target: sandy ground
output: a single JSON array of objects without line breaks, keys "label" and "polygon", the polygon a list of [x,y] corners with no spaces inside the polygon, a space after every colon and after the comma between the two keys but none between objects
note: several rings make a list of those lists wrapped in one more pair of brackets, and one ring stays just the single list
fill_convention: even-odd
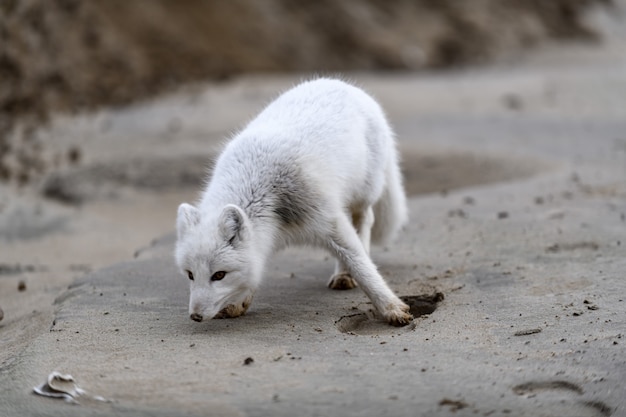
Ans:
[{"label": "sandy ground", "polygon": [[[445,298],[414,325],[400,330],[387,327],[369,317],[367,301],[360,292],[330,293],[323,285],[333,265],[323,253],[293,250],[279,255],[268,269],[268,282],[245,318],[196,324],[186,318],[186,285],[176,280],[171,255],[174,214],[179,202],[193,200],[198,190],[198,178],[223,140],[280,90],[299,77],[246,78],[214,86],[197,86],[168,97],[122,109],[106,109],[94,115],[57,119],[47,132],[61,149],[80,144],[82,165],[56,173],[49,181],[26,190],[0,188],[0,305],[5,313],[0,328],[0,409],[14,415],[290,415],[296,406],[303,415],[343,414],[416,415],[541,415],[626,416],[623,382],[626,378],[624,274],[626,235],[626,120],[624,43],[607,43],[603,48],[548,49],[516,65],[438,75],[351,75],[383,102],[400,138],[411,205],[411,223],[396,245],[373,252],[376,261],[394,289],[403,296],[426,296],[442,292]],[[29,389],[58,367],[73,374],[89,390],[113,401],[108,404],[73,407],[32,396]]]},{"label": "sandy ground", "polygon": [[[228,87],[206,86],[188,98],[187,93],[127,109],[104,111],[100,114],[79,119],[60,119],[51,130],[42,134],[49,135],[59,149],[80,146],[83,166],[54,173],[39,186],[25,189],[2,189],[2,219],[3,232],[0,289],[5,317],[2,326],[0,360],[5,361],[16,353],[35,335],[50,326],[53,309],[52,302],[78,277],[116,262],[129,259],[152,240],[173,230],[178,203],[196,199],[202,179],[222,141],[277,92],[296,82],[299,78],[241,80]],[[547,168],[540,160],[522,161],[502,155],[479,154],[466,149],[455,150],[427,143],[418,148],[404,144],[406,191],[411,195],[446,191],[458,188],[525,177]],[[218,111],[209,126],[204,120],[207,107],[211,112]],[[226,101],[226,106],[213,110],[212,101]],[[221,115],[223,109],[239,109]],[[52,194],[52,199],[41,198],[47,193]],[[369,81],[375,86],[379,83],[374,78]],[[378,88],[386,89],[384,81]],[[109,167],[103,175],[102,167]]]}]

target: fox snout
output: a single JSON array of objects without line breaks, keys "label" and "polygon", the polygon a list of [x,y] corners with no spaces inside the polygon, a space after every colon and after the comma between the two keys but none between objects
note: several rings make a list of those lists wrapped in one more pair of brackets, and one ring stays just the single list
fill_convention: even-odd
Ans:
[{"label": "fox snout", "polygon": [[203,318],[202,314],[194,313],[193,312],[190,316],[191,320],[198,322],[200,322],[204,319]]},{"label": "fox snout", "polygon": [[248,295],[242,302],[234,304],[228,304],[220,310],[219,310],[217,314],[211,314],[210,312],[206,316],[207,310],[202,311],[199,307],[192,307],[190,310],[190,319],[197,322],[200,322],[207,318],[207,320],[213,318],[218,319],[239,317],[245,314],[249,307],[252,301],[253,295]]}]

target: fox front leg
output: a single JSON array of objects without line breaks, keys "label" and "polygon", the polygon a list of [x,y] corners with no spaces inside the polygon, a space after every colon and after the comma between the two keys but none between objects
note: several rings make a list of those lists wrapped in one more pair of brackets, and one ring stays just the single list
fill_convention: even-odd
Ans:
[{"label": "fox front leg", "polygon": [[404,326],[410,323],[414,317],[409,313],[409,306],[399,299],[388,286],[367,253],[357,233],[347,216],[340,216],[336,221],[336,226],[328,242],[329,249],[345,266],[349,272],[370,299],[378,311],[389,324],[396,326]]}]

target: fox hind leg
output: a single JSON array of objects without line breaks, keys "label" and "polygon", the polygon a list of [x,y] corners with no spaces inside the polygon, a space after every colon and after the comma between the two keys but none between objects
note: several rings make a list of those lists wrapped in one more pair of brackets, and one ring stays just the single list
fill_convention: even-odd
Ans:
[{"label": "fox hind leg", "polygon": [[[365,209],[356,210],[352,212],[352,224],[361,242],[366,254],[369,255],[370,249],[371,230],[374,223],[374,213],[372,207],[370,205]],[[348,269],[342,260],[338,258],[336,262],[335,270],[328,283],[328,287],[335,290],[347,290],[355,288],[357,284],[356,280],[352,277]]]}]

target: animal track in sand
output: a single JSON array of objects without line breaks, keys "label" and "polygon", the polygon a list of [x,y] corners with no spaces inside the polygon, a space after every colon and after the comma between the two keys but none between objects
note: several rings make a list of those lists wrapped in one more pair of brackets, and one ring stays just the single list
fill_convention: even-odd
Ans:
[{"label": "animal track in sand", "polygon": [[527,395],[532,394],[539,391],[552,390],[565,390],[577,393],[577,394],[582,395],[583,391],[581,387],[576,384],[566,381],[558,380],[553,381],[534,381],[522,384],[517,385],[512,388],[515,393],[519,395]]},{"label": "animal track in sand", "polygon": [[[368,312],[362,312],[343,316],[338,320],[335,323],[339,331],[343,333],[358,335],[376,335],[402,333],[414,330],[418,324],[414,321],[407,326],[401,328],[393,327],[375,315],[373,311]],[[437,308],[438,303],[444,299],[444,294],[440,292],[436,292],[431,294],[399,296],[409,306],[411,315],[415,318],[426,315],[432,314]]]},{"label": "animal track in sand", "polygon": [[[541,392],[546,394],[559,392],[566,393],[573,393],[579,396],[584,394],[583,389],[577,384],[563,380],[554,380],[550,381],[533,381],[517,385],[512,388],[513,392],[518,395],[532,398]],[[608,417],[612,415],[613,411],[608,405],[601,401],[591,401],[587,400],[571,402],[559,396],[559,406],[567,408],[569,404],[568,410],[576,410],[577,415],[586,416]]]}]

